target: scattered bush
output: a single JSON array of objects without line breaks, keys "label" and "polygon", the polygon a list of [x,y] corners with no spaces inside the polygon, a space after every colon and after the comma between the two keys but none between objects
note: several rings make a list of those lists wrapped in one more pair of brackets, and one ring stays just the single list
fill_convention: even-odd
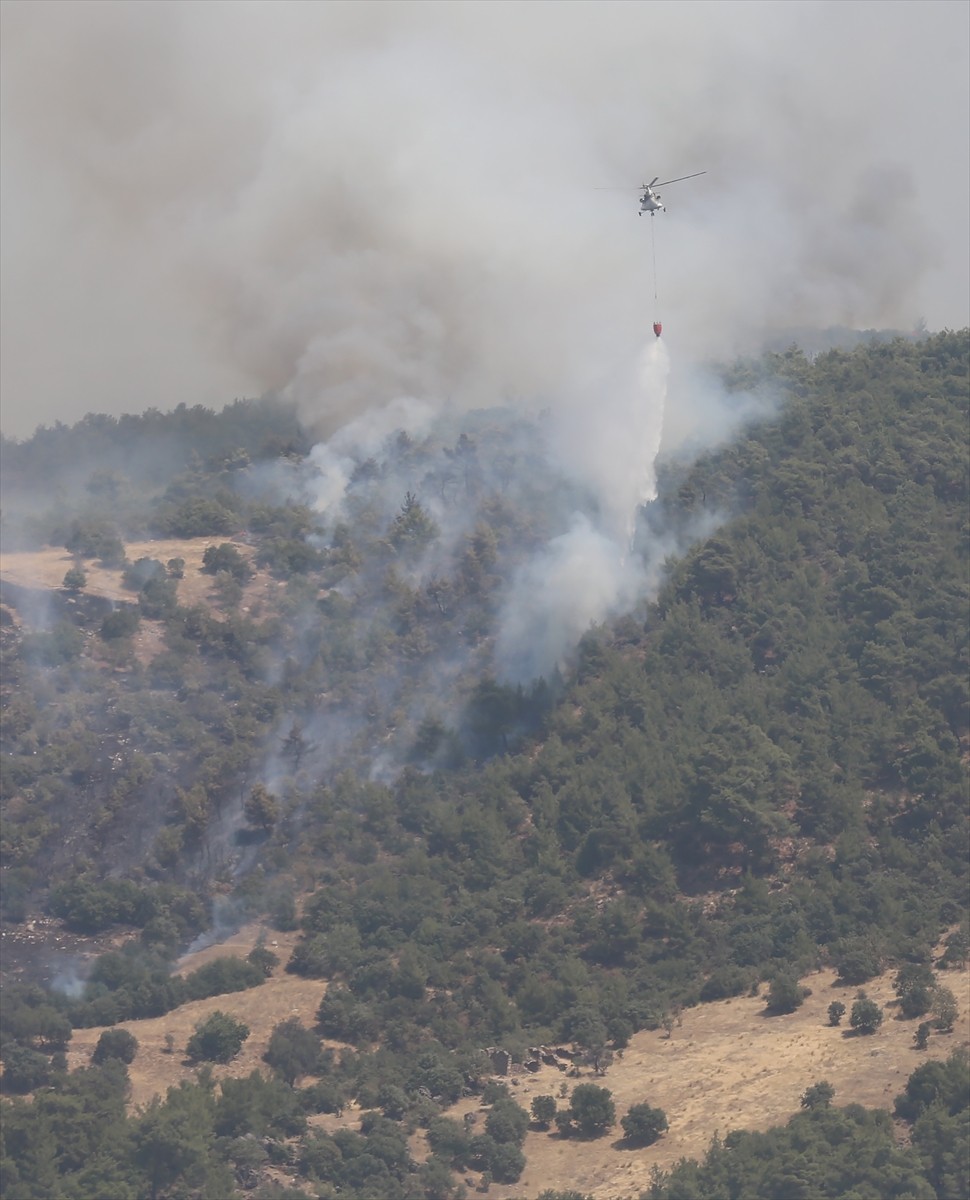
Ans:
[{"label": "scattered bush", "polygon": [[794,1011],[803,1004],[806,997],[811,994],[809,989],[802,987],[794,975],[782,974],[774,977],[771,981],[766,1001],[766,1007],[769,1012],[777,1014],[786,1014]]},{"label": "scattered bush", "polygon": [[748,991],[751,981],[750,973],[739,966],[725,966],[715,970],[702,986],[699,995],[701,1002],[709,1002],[741,995]]},{"label": "scattered bush", "polygon": [[515,1183],[520,1177],[526,1165],[526,1157],[518,1146],[510,1143],[501,1143],[496,1145],[490,1156],[490,1169],[493,1180],[498,1183],[505,1184]]},{"label": "scattered bush", "polygon": [[829,1107],[835,1095],[835,1088],[826,1081],[820,1081],[807,1089],[803,1094],[800,1102],[802,1108],[811,1109]]},{"label": "scattered bush", "polygon": [[854,1003],[850,1015],[850,1025],[856,1032],[867,1035],[874,1033],[882,1023],[884,1018],[883,1010],[878,1004],[863,993]]},{"label": "scattered bush", "polygon": [[644,1146],[652,1144],[669,1128],[667,1117],[662,1109],[653,1107],[646,1103],[632,1105],[620,1122],[627,1141],[634,1145]]},{"label": "scattered bush", "polygon": [[138,592],[151,581],[165,578],[166,574],[165,568],[159,560],[148,557],[142,557],[127,565],[122,573],[122,582],[127,589]]},{"label": "scattered bush", "polygon": [[70,569],[65,573],[62,586],[69,591],[76,592],[81,590],[87,585],[87,574],[81,567],[75,567]]},{"label": "scattered bush", "polygon": [[493,1105],[500,1100],[510,1098],[510,1091],[508,1085],[500,1080],[490,1079],[485,1083],[482,1094],[482,1103],[486,1105]]},{"label": "scattered bush", "polygon": [[931,1009],[935,1019],[934,1023],[939,1032],[952,1032],[959,1012],[955,996],[951,990],[943,986],[939,986],[934,989],[931,998]]},{"label": "scattered bush", "polygon": [[461,1170],[469,1163],[471,1137],[464,1123],[440,1115],[431,1119],[428,1126],[427,1141],[433,1153],[450,1164],[455,1170]]},{"label": "scattered bush", "polygon": [[911,1019],[925,1015],[930,1009],[935,979],[932,969],[924,964],[907,963],[900,969],[894,980],[894,989],[897,995],[901,1014],[904,1018]]},{"label": "scattered bush", "polygon": [[261,943],[255,946],[247,956],[247,962],[257,967],[266,978],[271,977],[275,968],[279,963],[279,957]]},{"label": "scattered bush", "polygon": [[609,1089],[592,1084],[579,1084],[572,1092],[568,1109],[557,1114],[555,1118],[557,1127],[564,1136],[571,1136],[574,1132],[583,1137],[595,1137],[604,1135],[615,1123],[615,1106]]},{"label": "scattered bush", "polygon": [[865,983],[879,974],[882,969],[882,957],[872,942],[865,938],[845,939],[837,951],[835,963],[839,980],[844,983],[855,986]]},{"label": "scattered bush", "polygon": [[241,584],[247,582],[252,575],[252,571],[248,562],[236,546],[228,542],[215,546],[208,546],[203,555],[203,572],[215,575],[224,571]]},{"label": "scattered bush", "polygon": [[511,1099],[501,1098],[494,1104],[486,1119],[486,1133],[500,1144],[510,1143],[518,1146],[522,1144],[529,1122],[528,1113]]},{"label": "scattered bush", "polygon": [[345,1101],[342,1089],[335,1081],[327,1079],[318,1082],[300,1091],[301,1102],[306,1112],[317,1113],[338,1114],[342,1113]]},{"label": "scattered bush", "polygon": [[948,935],[944,943],[944,953],[939,961],[939,966],[944,969],[951,968],[964,968],[970,958],[970,932],[965,928],[961,928]]},{"label": "scattered bush", "polygon": [[321,1052],[320,1038],[314,1033],[305,1028],[297,1018],[290,1018],[276,1025],[273,1029],[267,1049],[263,1056],[268,1065],[282,1077],[292,1087],[301,1076],[315,1074],[320,1064]]},{"label": "scattered bush", "polygon": [[265,973],[256,963],[233,956],[224,956],[212,960],[185,977],[185,983],[187,998],[193,1000],[250,989],[263,983],[266,977]]},{"label": "scattered bush", "polygon": [[100,629],[100,635],[103,640],[110,641],[132,636],[138,630],[140,623],[140,618],[138,610],[132,607],[126,606],[117,609],[105,616],[102,621]]},{"label": "scattered bush", "polygon": [[91,1059],[92,1063],[98,1065],[110,1059],[117,1059],[126,1064],[130,1064],[135,1058],[138,1048],[138,1041],[128,1030],[117,1028],[113,1028],[104,1031],[100,1036]]},{"label": "scattered bush", "polygon": [[228,1063],[237,1055],[250,1033],[249,1027],[242,1022],[237,1021],[228,1014],[217,1010],[206,1019],[198,1024],[187,1045],[187,1056],[194,1061],[211,1061],[221,1063]]}]

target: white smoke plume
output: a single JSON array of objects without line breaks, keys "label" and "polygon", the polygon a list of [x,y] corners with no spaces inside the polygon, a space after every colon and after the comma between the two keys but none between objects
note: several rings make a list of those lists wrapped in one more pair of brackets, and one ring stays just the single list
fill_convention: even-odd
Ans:
[{"label": "white smoke plume", "polygon": [[[196,402],[216,407],[235,394],[292,395],[321,433],[312,503],[327,515],[340,509],[354,465],[396,425],[417,429],[429,414],[506,404],[549,410],[551,454],[593,499],[520,575],[497,653],[519,671],[549,669],[576,634],[637,591],[630,545],[637,506],[651,497],[657,447],[708,443],[738,420],[697,364],[755,344],[772,325],[961,325],[967,318],[967,7],[939,0],[872,6],[825,3],[482,3],[172,4],[159,0],[6,0],[2,7],[2,420],[4,432],[25,436],[36,422]],[[670,370],[662,342],[635,362],[653,317],[650,232],[656,232],[661,314],[678,369]],[[639,182],[707,171],[665,193],[668,213],[645,221],[635,215]]]},{"label": "white smoke plume", "polygon": [[632,539],[636,508],[656,497],[654,463],[661,444],[670,360],[664,343],[651,335],[650,343],[635,356],[620,362],[593,385],[566,395],[552,413],[552,451],[570,475],[583,482],[594,492],[602,508],[601,521],[604,531],[622,546]]},{"label": "white smoke plume", "polygon": [[569,3],[300,3],[172,4],[158,0],[6,0],[2,7],[3,429],[22,437],[38,422],[186,402],[218,406],[235,395],[288,390],[327,429],[401,394],[470,407],[511,395],[559,399],[637,346],[650,319],[648,224],[635,218],[637,183],[707,169],[708,175],[670,189],[657,228],[663,321],[682,365],[754,340],[771,324],[941,325],[967,322],[967,7],[939,0],[878,6],[821,2]]},{"label": "white smoke plume", "polygon": [[623,546],[596,529],[585,515],[577,514],[569,531],[555,538],[517,575],[504,606],[495,653],[496,675],[505,682],[526,684],[539,677],[549,678],[591,625],[636,602],[644,580],[640,567],[626,559]]},{"label": "white smoke plume", "polygon": [[[554,426],[566,462],[578,478],[588,480],[599,508],[595,525],[589,514],[575,513],[568,531],[556,537],[518,573],[506,600],[496,647],[496,666],[500,679],[524,684],[564,666],[563,657],[591,625],[632,606],[645,589],[645,562],[632,554],[638,509],[656,496],[655,462],[661,441],[669,361],[665,346],[657,339],[641,353],[635,376],[623,386],[605,391],[591,413],[584,413],[579,424],[588,431],[586,440],[576,436],[576,414]],[[569,447],[585,446],[586,458],[569,463]]]},{"label": "white smoke plume", "polygon": [[330,515],[340,510],[356,466],[362,461],[379,454],[389,436],[396,431],[404,430],[409,434],[422,435],[433,417],[433,410],[427,403],[402,397],[384,406],[369,409],[340,429],[333,437],[314,446],[309,457],[312,474],[308,486],[308,495],[304,496],[319,513]]}]

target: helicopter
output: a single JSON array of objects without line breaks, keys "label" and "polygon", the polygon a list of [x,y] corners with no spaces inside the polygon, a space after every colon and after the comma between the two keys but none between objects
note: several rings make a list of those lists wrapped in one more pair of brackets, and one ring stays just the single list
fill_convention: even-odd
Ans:
[{"label": "helicopter", "polygon": [[[662,212],[666,211],[660,194],[654,189],[700,176],[707,173],[706,170],[659,183],[657,176],[648,184],[641,184],[638,190],[641,192],[638,216],[647,213],[652,215],[658,211]],[[633,189],[612,187],[606,188],[601,187],[594,190],[631,190]]]},{"label": "helicopter", "polygon": [[646,213],[653,214],[658,211],[666,211],[660,195],[654,187],[662,187],[688,179],[697,177],[708,172],[702,171],[684,177],[680,177],[667,181],[658,184],[658,177],[654,177],[650,184],[644,184],[640,185],[641,194],[638,215]]},{"label": "helicopter", "polygon": [[[698,177],[707,173],[705,170],[659,183],[656,175],[650,183],[641,184],[639,188],[640,196],[638,215],[649,213],[652,217],[657,212],[665,212],[666,208],[659,193],[655,188]],[[653,249],[653,274],[655,307],[660,303],[657,283],[655,239],[654,225],[651,221],[651,238]],[[658,315],[652,326],[655,337],[659,339],[662,335],[663,327]],[[633,190],[631,189],[610,187],[612,188],[598,188],[595,190]]]}]

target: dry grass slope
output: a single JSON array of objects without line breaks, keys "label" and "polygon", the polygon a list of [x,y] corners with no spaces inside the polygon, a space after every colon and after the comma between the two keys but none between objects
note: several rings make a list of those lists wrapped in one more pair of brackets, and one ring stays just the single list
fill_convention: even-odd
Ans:
[{"label": "dry grass slope", "polygon": [[[222,537],[203,537],[187,539],[160,539],[125,543],[125,552],[130,563],[145,558],[153,558],[165,564],[176,557],[184,560],[184,576],[178,583],[178,603],[187,607],[204,605],[219,617],[220,610],[211,575],[202,572],[203,556],[207,547],[231,541],[252,566],[254,550],[242,540]],[[62,548],[48,547],[37,551],[9,552],[0,554],[0,580],[31,589],[55,591],[61,589],[65,574],[75,563],[74,557]],[[116,602],[136,603],[137,594],[124,587],[121,569],[104,567],[91,559],[82,564],[87,577],[84,593]],[[263,610],[269,611],[276,597],[285,586],[261,569],[255,569],[252,577],[243,589],[241,612],[257,616]],[[163,626],[160,621],[144,620],[132,640],[133,655],[146,666],[164,649]],[[20,623],[30,625],[30,619],[20,612],[17,618]]]},{"label": "dry grass slope", "polygon": [[[946,972],[941,978],[956,996],[961,1014],[954,1034],[933,1036],[925,1053],[912,1048],[916,1021],[895,1020],[891,973],[868,983],[866,993],[887,1008],[885,1023],[875,1035],[858,1038],[828,1024],[827,1009],[833,999],[841,999],[850,1010],[856,989],[836,986],[832,970],[822,970],[802,980],[813,992],[798,1011],[784,1016],[766,1017],[762,997],[742,997],[688,1009],[669,1038],[662,1032],[639,1032],[598,1083],[612,1090],[619,1119],[632,1104],[646,1101],[667,1111],[671,1131],[652,1147],[630,1151],[618,1146],[619,1126],[609,1136],[589,1142],[564,1141],[555,1133],[529,1132],[524,1147],[528,1167],[517,1185],[489,1189],[491,1200],[537,1195],[545,1188],[578,1189],[603,1200],[627,1200],[646,1187],[653,1166],[669,1167],[680,1158],[702,1156],[715,1130],[725,1134],[730,1128],[761,1129],[786,1120],[798,1108],[802,1092],[825,1078],[836,1088],[836,1101],[890,1109],[910,1072],[928,1058],[944,1058],[958,1045],[970,1045],[970,973]],[[249,1024],[252,1034],[234,1063],[213,1069],[216,1077],[244,1075],[259,1067],[274,1024],[293,1016],[312,1026],[326,984],[285,974],[283,967],[297,936],[267,933],[267,943],[282,959],[271,980],[255,990],[193,1002],[161,1018],[123,1023],[139,1039],[139,1051],[131,1069],[134,1105],[143,1105],[181,1079],[193,1078],[193,1070],[183,1062],[183,1049],[197,1022],[218,1008]],[[535,1095],[557,1094],[566,1077],[552,1066],[510,1078],[511,1094],[528,1110]],[[193,969],[221,954],[247,955],[262,930],[253,924],[224,943],[182,960],[181,970]],[[68,1057],[72,1069],[86,1064],[102,1029],[76,1030]],[[359,1114],[351,1107],[340,1117],[314,1118],[314,1125],[356,1125]],[[477,1096],[454,1105],[447,1115],[458,1118],[481,1109]],[[165,1033],[174,1035],[176,1053],[165,1054]],[[420,1134],[413,1145],[417,1157],[423,1157]]]},{"label": "dry grass slope", "polygon": [[[961,1016],[955,1034],[933,1036],[926,1053],[913,1050],[913,1036],[917,1022],[894,1020],[895,1008],[889,1009],[880,1031],[869,1037],[849,1036],[846,1028],[828,1026],[826,1009],[833,999],[841,999],[850,1009],[857,989],[834,986],[834,972],[825,969],[801,981],[813,991],[800,1010],[784,1016],[765,1016],[762,997],[742,997],[688,1009],[669,1039],[661,1032],[638,1033],[600,1083],[612,1090],[619,1120],[631,1105],[645,1101],[666,1110],[671,1131],[651,1148],[620,1150],[613,1145],[622,1132],[579,1146],[549,1134],[530,1132],[524,1148],[528,1166],[516,1188],[494,1188],[495,1197],[534,1196],[545,1188],[578,1188],[604,1200],[637,1195],[647,1185],[652,1166],[669,1167],[680,1158],[702,1156],[715,1130],[723,1134],[733,1128],[755,1130],[786,1121],[798,1108],[802,1093],[823,1078],[834,1086],[838,1105],[854,1102],[889,1109],[909,1074],[928,1057],[944,1058],[959,1044],[970,1045],[970,976],[965,972],[947,972],[943,980],[957,996]],[[544,1068],[542,1074],[520,1078],[514,1092],[526,1109],[535,1094],[554,1094],[564,1077],[554,1068]],[[867,994],[884,1006],[895,1000],[889,973],[867,984]]]},{"label": "dry grass slope", "polygon": [[[213,1065],[214,1078],[246,1076],[255,1068],[268,1070],[261,1061],[275,1024],[295,1016],[311,1028],[327,985],[321,981],[302,979],[282,971],[298,935],[262,931],[258,926],[249,926],[222,945],[210,947],[181,961],[180,974],[198,968],[214,958],[230,954],[245,957],[254,946],[261,932],[266,934],[266,944],[281,960],[273,976],[256,989],[190,1002],[162,1017],[122,1022],[119,1027],[127,1029],[139,1040],[139,1051],[129,1070],[132,1086],[131,1106],[140,1107],[184,1079],[192,1079],[196,1071],[185,1062],[185,1047],[197,1024],[218,1009],[248,1024],[252,1032],[238,1057],[228,1066]],[[104,1028],[76,1029],[69,1048],[68,1059],[70,1070],[87,1064]],[[167,1053],[166,1034],[174,1039],[174,1053]]]}]

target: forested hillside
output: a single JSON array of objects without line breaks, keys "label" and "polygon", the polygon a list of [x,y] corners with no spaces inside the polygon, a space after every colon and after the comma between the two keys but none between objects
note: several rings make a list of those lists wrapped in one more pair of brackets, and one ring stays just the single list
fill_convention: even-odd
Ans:
[{"label": "forested hillside", "polygon": [[[782,398],[777,415],[697,460],[661,463],[658,499],[641,512],[635,545],[645,556],[673,546],[658,589],[556,658],[518,636],[519,678],[503,666],[514,586],[538,551],[596,502],[545,455],[542,424],[498,409],[408,430],[399,425],[319,444],[279,405],[240,403],[224,411],[87,421],[3,446],[5,551],[63,547],[66,579],[56,593],[6,586],[3,629],[4,912],[11,941],[41,914],[89,937],[133,936],[81,970],[85,985],[51,995],[7,979],[4,1088],[48,1087],[7,1114],[9,1196],[128,1196],[223,1195],[257,1177],[264,1197],[288,1195],[260,1174],[266,1157],[325,1196],[452,1196],[457,1165],[512,1183],[521,1171],[519,1117],[494,1099],[487,1133],[463,1142],[439,1114],[468,1089],[488,1087],[483,1047],[501,1047],[520,1062],[535,1045],[564,1045],[599,1073],[637,1030],[663,1026],[681,1008],[767,986],[776,1011],[801,1004],[798,976],[825,962],[856,987],[892,966],[904,1015],[952,1027],[944,971],[967,960],[968,541],[968,334],[946,332],[915,343],[894,340],[808,358],[795,349],[724,369],[729,391]],[[123,1064],[112,1060],[66,1077],[58,1056],[72,1029],[161,1014],[188,999],[260,985],[265,960],[172,981],[170,962],[216,915],[269,917],[302,935],[288,970],[329,982],[314,1030],[283,1030],[273,1080],[187,1087],[125,1124]],[[765,1142],[731,1141],[733,1159],[751,1160],[752,1195],[844,1196],[873,1182],[818,1165],[790,1192],[792,1148],[892,1142],[882,1116],[815,1103]],[[950,1196],[958,1104],[942,1132],[912,1107],[913,1148],[875,1156],[895,1195]],[[125,546],[144,537],[203,539],[207,600],[188,604],[185,560],[127,559]],[[655,1200],[720,1193],[726,1143],[654,1184]],[[360,1133],[306,1133],[305,1111],[334,1111],[352,1101],[365,1110]],[[95,562],[118,571],[131,602],[99,605],[88,584]],[[408,1122],[436,1129],[431,1160],[417,1171],[405,1141]],[[579,1110],[561,1124],[563,1137],[587,1134]],[[347,1047],[320,1058],[320,1035]]]}]

